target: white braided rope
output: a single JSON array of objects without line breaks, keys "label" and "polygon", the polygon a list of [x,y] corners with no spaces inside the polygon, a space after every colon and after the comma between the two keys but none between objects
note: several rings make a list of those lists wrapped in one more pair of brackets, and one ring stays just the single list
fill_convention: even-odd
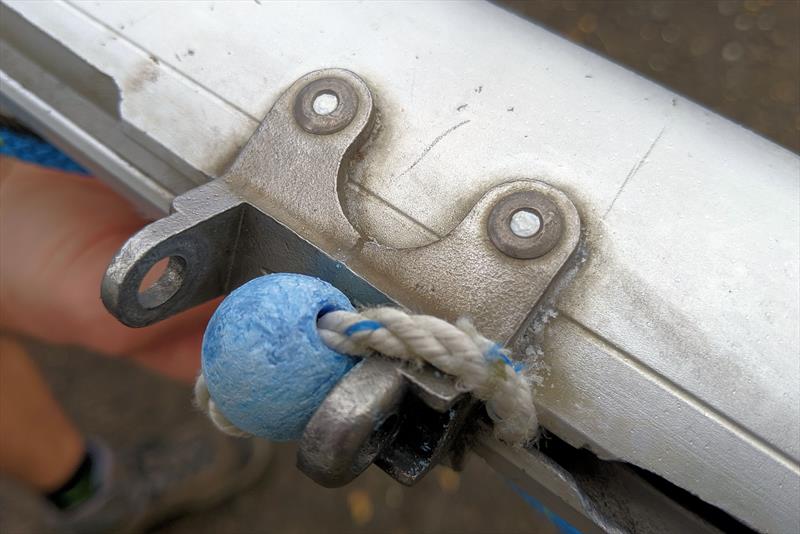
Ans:
[{"label": "white braided rope", "polygon": [[[495,435],[505,442],[518,445],[527,443],[535,437],[538,425],[530,385],[513,367],[506,352],[493,342],[480,335],[468,320],[462,319],[453,324],[432,316],[409,314],[394,307],[366,308],[359,312],[333,311],[319,317],[317,325],[319,334],[325,345],[338,352],[366,358],[376,353],[402,360],[421,364],[425,362],[456,378],[456,386],[460,391],[469,392],[486,403],[487,412],[494,422]],[[222,431],[232,435],[245,436],[249,435],[236,427],[219,411],[211,398],[201,374],[195,386],[196,405],[207,412],[213,423]]]},{"label": "white braided rope", "polygon": [[211,398],[204,377],[201,372],[197,379],[194,388],[194,402],[195,406],[208,415],[213,424],[221,431],[229,435],[237,437],[252,437],[252,434],[244,431],[235,426],[217,407],[215,402]]}]

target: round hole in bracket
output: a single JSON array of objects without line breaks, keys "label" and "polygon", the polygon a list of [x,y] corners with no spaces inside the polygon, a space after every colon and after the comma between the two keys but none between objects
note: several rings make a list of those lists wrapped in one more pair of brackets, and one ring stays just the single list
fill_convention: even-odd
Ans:
[{"label": "round hole in bracket", "polygon": [[178,256],[171,256],[155,262],[142,279],[138,292],[138,299],[141,306],[147,309],[157,308],[167,302],[176,294],[183,284],[186,273],[187,264],[185,258]]},{"label": "round hole in bracket", "polygon": [[152,265],[140,282],[138,290],[140,293],[144,292],[154,286],[167,270],[170,258],[171,257],[165,257]]}]

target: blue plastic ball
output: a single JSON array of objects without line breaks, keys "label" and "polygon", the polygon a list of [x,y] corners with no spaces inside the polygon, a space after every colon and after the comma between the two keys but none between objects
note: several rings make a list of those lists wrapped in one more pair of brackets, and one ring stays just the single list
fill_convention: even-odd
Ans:
[{"label": "blue plastic ball", "polygon": [[295,274],[273,274],[254,279],[235,290],[221,303],[209,322],[204,337],[202,351],[202,371],[212,398],[223,414],[236,426],[254,435],[277,441],[295,440],[300,438],[307,422],[335,384],[357,363],[358,359],[340,354],[326,347],[317,333],[316,321],[319,315],[328,311],[354,309],[347,297],[330,284],[316,278]]}]

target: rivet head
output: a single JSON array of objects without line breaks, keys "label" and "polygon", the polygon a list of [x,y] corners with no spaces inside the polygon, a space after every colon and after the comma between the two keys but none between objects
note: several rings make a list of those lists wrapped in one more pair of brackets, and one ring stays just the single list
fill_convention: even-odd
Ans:
[{"label": "rivet head", "polygon": [[510,227],[512,232],[518,237],[526,238],[534,236],[541,230],[542,222],[540,217],[535,211],[528,209],[521,209],[512,214],[510,221]]},{"label": "rivet head", "polygon": [[295,100],[294,111],[294,117],[299,126],[309,133],[320,135],[325,135],[335,133],[343,129],[352,122],[358,109],[358,96],[355,90],[344,80],[337,78],[322,78],[309,83],[300,90]]},{"label": "rivet head", "polygon": [[511,194],[501,199],[493,206],[488,219],[488,232],[491,242],[504,254],[517,259],[535,259],[543,256],[552,250],[560,240],[563,227],[563,220],[558,206],[546,196],[536,192],[526,191]]},{"label": "rivet head", "polygon": [[319,115],[328,115],[335,111],[338,107],[338,97],[336,94],[328,92],[324,92],[317,95],[314,99],[312,104],[312,108],[315,113]]}]

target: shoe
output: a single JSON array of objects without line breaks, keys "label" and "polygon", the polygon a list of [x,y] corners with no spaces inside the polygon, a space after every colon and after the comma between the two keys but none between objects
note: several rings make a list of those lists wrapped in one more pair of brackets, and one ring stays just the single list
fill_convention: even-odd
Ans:
[{"label": "shoe", "polygon": [[53,512],[54,531],[76,534],[122,533],[129,534],[144,531],[162,522],[194,510],[210,508],[255,483],[263,473],[271,456],[269,443],[263,440],[231,438],[208,428],[186,427],[170,434],[143,442],[130,449],[116,454],[100,441],[90,441],[89,450],[93,460],[93,475],[97,476],[97,491],[91,498],[72,509]]}]

